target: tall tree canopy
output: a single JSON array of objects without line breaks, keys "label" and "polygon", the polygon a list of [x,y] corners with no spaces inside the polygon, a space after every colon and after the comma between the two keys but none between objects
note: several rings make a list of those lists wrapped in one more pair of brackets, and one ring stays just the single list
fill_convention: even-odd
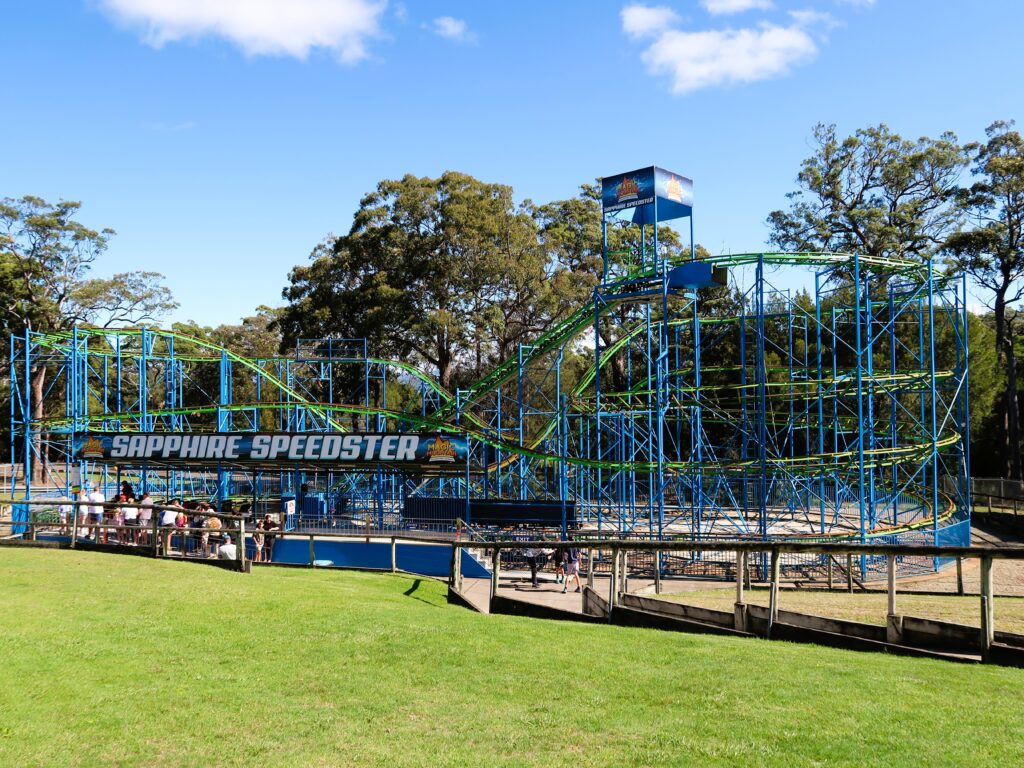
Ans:
[{"label": "tall tree canopy", "polygon": [[1024,161],[1024,138],[1007,122],[999,121],[987,128],[988,141],[967,146],[973,157],[973,173],[978,181],[961,191],[959,201],[968,216],[971,226],[951,236],[945,244],[953,265],[968,272],[989,295],[989,305],[993,312],[995,342],[1006,373],[1003,408],[1003,452],[1011,478],[1022,479],[1017,362],[1014,343],[1014,304],[1024,298]]},{"label": "tall tree canopy", "polygon": [[38,197],[26,196],[19,199],[6,198],[0,201],[0,292],[4,296],[0,305],[0,326],[8,333],[28,330],[61,330],[80,324],[107,326],[153,320],[177,306],[169,290],[161,284],[163,276],[154,272],[140,271],[117,274],[110,278],[97,278],[88,276],[97,259],[106,249],[113,229],[93,230],[74,220],[81,203],[68,201],[51,204]]},{"label": "tall tree canopy", "polygon": [[959,223],[960,209],[953,203],[959,176],[966,163],[966,155],[953,133],[945,133],[937,139],[923,138],[911,142],[892,132],[886,125],[860,129],[847,138],[838,137],[835,125],[818,124],[814,129],[815,153],[803,162],[797,178],[799,189],[789,194],[790,210],[775,210],[769,215],[770,241],[782,249],[845,252],[923,260],[930,258]]},{"label": "tall tree canopy", "polygon": [[302,336],[366,336],[377,353],[403,359],[410,354],[436,369],[442,386],[452,386],[458,367],[479,369],[512,355],[517,342],[541,332],[552,317],[551,273],[538,240],[536,226],[528,205],[515,206],[510,186],[484,183],[464,174],[449,172],[436,179],[407,176],[399,180],[384,180],[362,200],[349,234],[324,241],[314,252],[311,265],[295,267],[283,296],[289,301],[280,319],[285,345]]},{"label": "tall tree canopy", "polygon": [[[5,344],[10,334],[27,330],[41,331],[66,330],[77,324],[108,326],[153,320],[177,306],[159,273],[140,271],[117,274],[110,278],[91,278],[90,273],[97,259],[106,249],[113,229],[93,230],[75,220],[81,203],[68,201],[51,204],[38,197],[26,196],[18,199],[6,198],[0,201],[0,326]],[[30,372],[33,418],[43,417],[43,393],[47,372],[45,365],[34,364]],[[36,462],[37,480],[42,478],[43,462]]]}]

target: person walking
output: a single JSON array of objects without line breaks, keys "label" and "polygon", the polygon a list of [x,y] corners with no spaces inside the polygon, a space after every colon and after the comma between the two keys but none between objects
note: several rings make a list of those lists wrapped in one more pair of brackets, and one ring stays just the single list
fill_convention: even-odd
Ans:
[{"label": "person walking", "polygon": [[525,550],[526,560],[530,570],[532,584],[533,588],[538,588],[538,572],[543,554],[543,550],[538,548],[529,548]]},{"label": "person walking", "polygon": [[574,547],[569,547],[564,550],[565,554],[564,561],[564,573],[565,571],[562,593],[566,593],[570,578],[575,578],[576,582],[576,587],[575,592],[580,594],[582,586],[579,573],[580,549]]},{"label": "person walking", "polygon": [[59,535],[68,535],[70,532],[69,517],[75,514],[74,508],[67,497],[62,497],[57,508],[59,523],[60,526],[59,531]]},{"label": "person walking", "polygon": [[556,584],[564,582],[565,580],[564,562],[565,558],[564,550],[560,548],[556,548],[552,554],[552,558],[554,566],[554,570],[556,577]]}]

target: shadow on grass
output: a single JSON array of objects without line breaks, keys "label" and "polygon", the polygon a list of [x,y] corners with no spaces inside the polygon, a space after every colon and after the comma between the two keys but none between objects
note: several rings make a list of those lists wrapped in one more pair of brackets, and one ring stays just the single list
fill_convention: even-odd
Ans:
[{"label": "shadow on grass", "polygon": [[402,594],[405,596],[410,597],[433,607],[441,607],[436,603],[422,598],[416,595],[415,593],[419,588],[424,580],[418,578],[413,581],[411,586]]}]

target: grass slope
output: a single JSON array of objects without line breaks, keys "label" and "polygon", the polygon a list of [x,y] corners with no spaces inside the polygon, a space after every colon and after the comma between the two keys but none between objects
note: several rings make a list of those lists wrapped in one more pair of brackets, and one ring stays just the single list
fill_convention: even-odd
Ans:
[{"label": "grass slope", "polygon": [[1018,762],[1024,743],[1024,672],[795,645],[481,615],[445,605],[443,585],[413,577],[267,568],[247,576],[196,565],[111,555],[0,549],[0,765],[239,766],[523,766],[802,765],[1009,765]]}]

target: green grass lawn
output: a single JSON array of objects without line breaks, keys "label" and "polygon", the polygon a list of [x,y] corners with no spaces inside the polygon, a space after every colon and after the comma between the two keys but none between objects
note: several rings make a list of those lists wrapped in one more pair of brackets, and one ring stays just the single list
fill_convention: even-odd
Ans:
[{"label": "green grass lawn", "polygon": [[1024,671],[848,652],[810,646],[473,614],[445,604],[444,585],[414,577],[290,569],[259,569],[247,576],[193,564],[103,554],[0,548],[0,765],[235,766],[627,766],[698,765],[1005,766],[1018,764],[1024,745]]},{"label": "green grass lawn", "polygon": [[[779,596],[779,608],[828,617],[882,625],[886,624],[887,596],[884,592],[865,592],[781,590]],[[954,594],[902,594],[897,591],[896,610],[903,614],[980,627],[980,600],[979,596],[958,596]],[[663,594],[663,598],[687,604],[732,612],[735,599],[735,586],[726,588]],[[995,597],[995,629],[1024,634],[1024,597]],[[745,591],[745,602],[765,606],[769,605],[769,591],[766,587]]]}]

